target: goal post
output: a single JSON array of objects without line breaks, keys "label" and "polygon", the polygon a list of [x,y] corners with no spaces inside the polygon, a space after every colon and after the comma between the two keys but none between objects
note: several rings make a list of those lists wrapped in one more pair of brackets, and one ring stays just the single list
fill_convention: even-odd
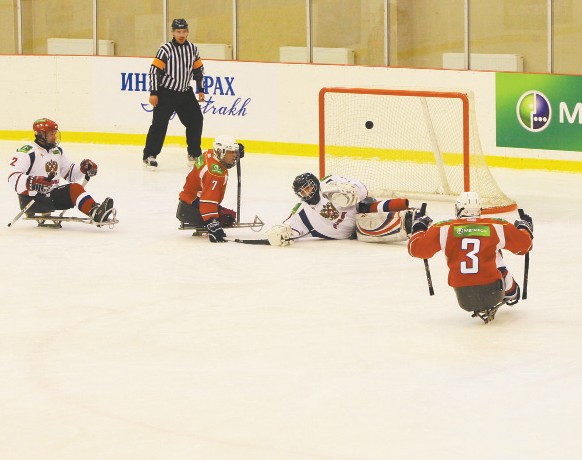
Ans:
[{"label": "goal post", "polygon": [[434,91],[394,89],[325,87],[321,89],[319,95],[319,158],[320,178],[332,173],[361,180],[368,188],[370,195],[376,197],[404,196],[428,200],[453,200],[464,191],[475,191],[480,195],[485,213],[507,212],[516,209],[518,205],[501,191],[487,166],[479,138],[473,101],[470,93],[463,91]]}]

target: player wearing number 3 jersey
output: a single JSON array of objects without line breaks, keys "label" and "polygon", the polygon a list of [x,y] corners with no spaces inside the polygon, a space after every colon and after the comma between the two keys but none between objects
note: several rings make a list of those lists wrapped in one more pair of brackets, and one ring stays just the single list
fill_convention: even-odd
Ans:
[{"label": "player wearing number 3 jersey", "polygon": [[511,305],[518,302],[521,290],[505,266],[501,250],[506,249],[518,255],[524,255],[532,249],[533,225],[531,218],[526,215],[512,224],[502,219],[480,217],[481,209],[479,197],[475,192],[464,192],[458,199],[456,205],[456,219],[436,223],[431,226],[432,220],[427,216],[418,217],[413,223],[412,235],[408,243],[409,254],[415,257],[428,259],[440,250],[444,252],[449,270],[448,284],[454,288],[461,307],[469,311],[477,312],[483,310],[483,306],[488,303],[486,298],[489,292],[502,297],[498,301]]}]

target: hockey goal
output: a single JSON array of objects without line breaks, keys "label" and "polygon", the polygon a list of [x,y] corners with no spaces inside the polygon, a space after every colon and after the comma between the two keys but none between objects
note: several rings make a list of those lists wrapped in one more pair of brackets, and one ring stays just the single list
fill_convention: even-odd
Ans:
[{"label": "hockey goal", "polygon": [[501,191],[487,166],[479,138],[471,93],[463,92],[350,88],[321,88],[319,95],[319,148],[320,178],[332,173],[361,180],[368,188],[370,195],[376,197],[404,196],[430,200],[453,200],[464,191],[475,191],[480,195],[485,213],[507,212],[516,209],[517,205]]}]

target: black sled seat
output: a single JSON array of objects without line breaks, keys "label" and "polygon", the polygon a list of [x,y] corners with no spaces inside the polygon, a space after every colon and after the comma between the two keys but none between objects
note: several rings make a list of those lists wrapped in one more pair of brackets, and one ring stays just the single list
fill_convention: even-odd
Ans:
[{"label": "black sled seat", "polygon": [[460,307],[469,312],[473,313],[471,317],[479,317],[486,323],[493,320],[498,309],[504,303],[503,300],[505,294],[502,281],[498,280],[486,285],[461,287],[454,289]]}]

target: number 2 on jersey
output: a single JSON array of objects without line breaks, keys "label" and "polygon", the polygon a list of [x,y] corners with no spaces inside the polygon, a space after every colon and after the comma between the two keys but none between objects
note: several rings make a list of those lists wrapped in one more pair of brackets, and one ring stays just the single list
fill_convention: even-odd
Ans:
[{"label": "number 2 on jersey", "polygon": [[466,274],[473,274],[478,273],[479,269],[479,260],[477,256],[480,249],[480,240],[475,238],[463,238],[461,241],[461,249],[465,250],[469,250],[466,255],[470,260],[470,262],[464,261],[460,262],[460,269],[461,273]]}]

